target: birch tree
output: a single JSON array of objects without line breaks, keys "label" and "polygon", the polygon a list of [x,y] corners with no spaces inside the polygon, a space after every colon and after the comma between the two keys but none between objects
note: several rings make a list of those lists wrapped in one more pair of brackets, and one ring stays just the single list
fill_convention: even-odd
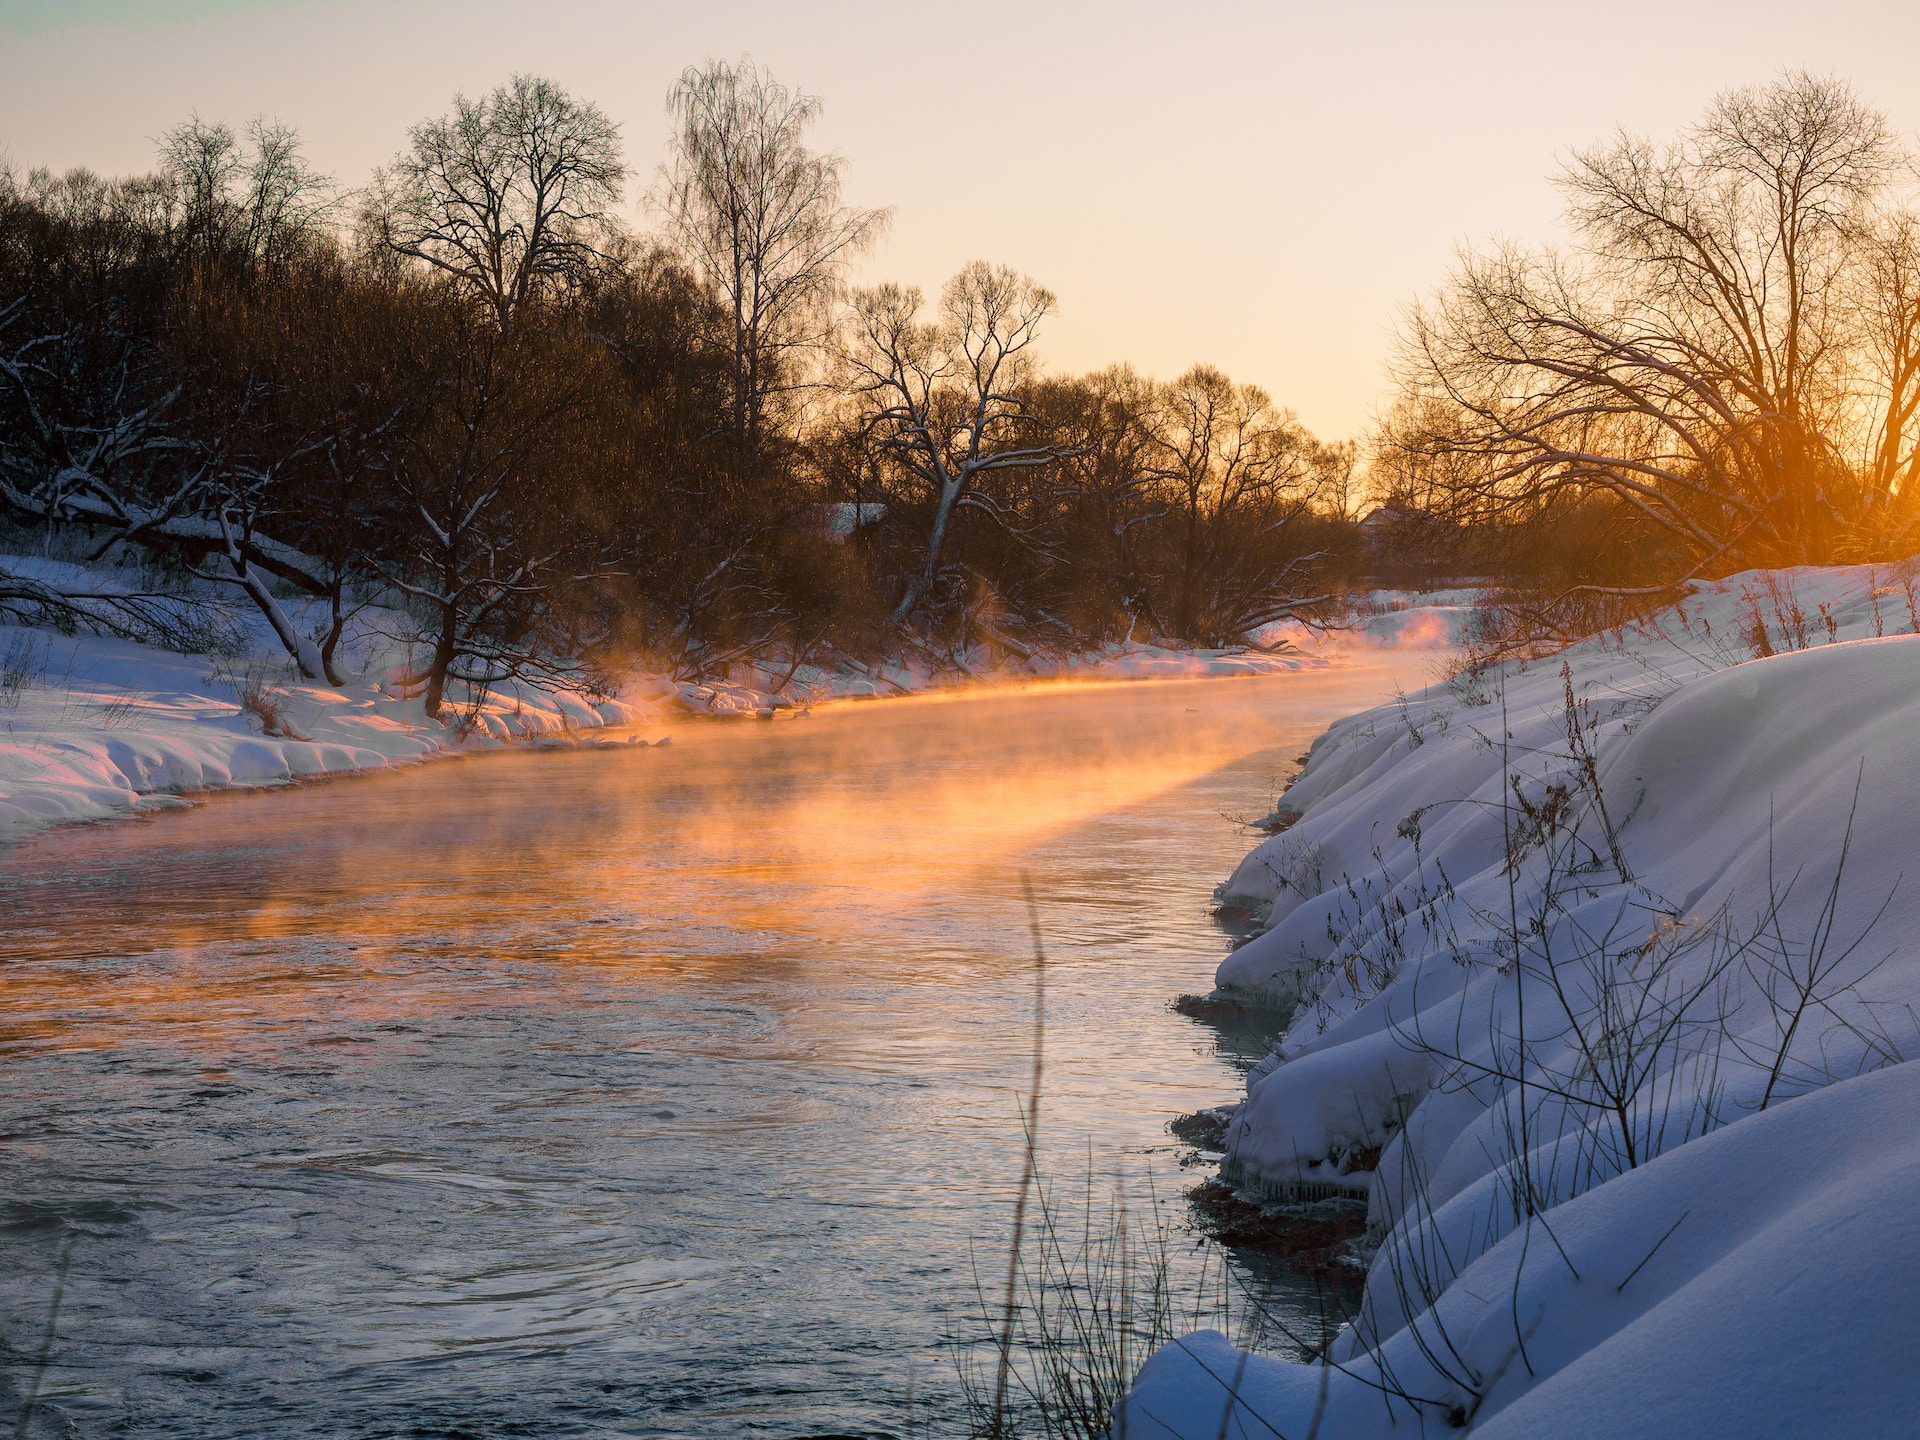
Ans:
[{"label": "birch tree", "polygon": [[661,203],[669,234],[720,297],[731,316],[732,422],[736,443],[748,454],[758,449],[769,406],[794,385],[801,353],[822,339],[826,304],[836,291],[847,263],[870,248],[889,218],[889,212],[842,204],[842,157],[810,150],[804,137],[820,115],[821,100],[780,84],[749,59],[736,65],[720,60],[686,70],[669,95],[667,108],[674,125],[671,159],[661,172]]}]

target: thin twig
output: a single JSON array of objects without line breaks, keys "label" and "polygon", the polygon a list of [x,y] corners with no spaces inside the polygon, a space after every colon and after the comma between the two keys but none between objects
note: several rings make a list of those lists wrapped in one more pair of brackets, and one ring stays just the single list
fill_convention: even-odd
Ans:
[{"label": "thin twig", "polygon": [[17,1440],[25,1440],[55,1337],[57,1320],[73,1246],[77,1237],[71,1231],[67,1236],[57,1265],[55,1283],[50,1303],[45,1333],[15,1435]]},{"label": "thin twig", "polygon": [[1020,879],[1029,917],[1035,961],[1035,990],[1033,1032],[1033,1059],[1025,1129],[1026,1149],[1014,1214],[995,1386],[992,1436],[1005,1437],[1005,1404],[1010,1369],[1018,1271],[1024,1236],[1025,1214],[1037,1167],[1037,1142],[1044,1064],[1046,958],[1030,875],[1023,870]]}]

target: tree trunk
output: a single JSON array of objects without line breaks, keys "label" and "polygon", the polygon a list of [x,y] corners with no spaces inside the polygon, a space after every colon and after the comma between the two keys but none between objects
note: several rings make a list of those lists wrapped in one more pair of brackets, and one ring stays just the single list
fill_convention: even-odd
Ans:
[{"label": "tree trunk", "polygon": [[917,603],[932,586],[938,572],[939,559],[952,513],[965,487],[964,482],[951,482],[944,487],[930,536],[927,554],[921,575],[909,585],[892,617],[895,624],[903,623]]},{"label": "tree trunk", "polygon": [[304,678],[321,681],[326,673],[319,654],[312,641],[300,633],[269,590],[258,569],[249,565],[236,540],[224,513],[220,518],[226,557],[237,581],[265,617]]},{"label": "tree trunk", "polygon": [[447,677],[456,654],[457,618],[452,605],[443,605],[440,631],[430,666],[424,700],[424,712],[429,719],[437,719],[442,707]]},{"label": "tree trunk", "polygon": [[343,611],[342,599],[343,581],[336,575],[331,586],[329,596],[331,609],[329,630],[319,649],[321,664],[328,683],[336,687],[345,686],[346,680],[335,664],[335,653],[343,634],[346,616]]}]

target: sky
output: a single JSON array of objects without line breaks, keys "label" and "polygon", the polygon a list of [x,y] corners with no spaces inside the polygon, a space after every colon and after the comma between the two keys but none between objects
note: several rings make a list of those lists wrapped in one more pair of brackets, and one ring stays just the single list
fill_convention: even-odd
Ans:
[{"label": "sky", "polygon": [[1544,244],[1557,238],[1558,202],[1548,178],[1566,153],[1624,128],[1664,139],[1696,117],[1715,93],[1800,68],[1846,77],[1910,139],[1920,132],[1920,7],[1909,0],[1655,4],[1287,3],[829,3],[429,0],[0,0],[0,154],[16,167],[85,165],[116,174],[150,167],[156,136],[191,113],[237,126],[261,113],[297,126],[316,165],[353,187],[403,147],[409,126],[522,70],[548,75],[620,121],[638,199],[665,151],[667,89],[686,65],[747,54],[826,103],[816,142],[845,156],[848,200],[895,208],[892,229],[856,278],[912,282],[929,291],[974,257],[1013,265],[1055,290],[1061,302],[1041,341],[1049,368],[1067,373],[1121,360],[1166,377],[1202,361],[1264,387],[1326,439],[1358,435],[1385,399],[1391,339],[1404,306],[1442,281],[1459,246],[1501,237]]}]

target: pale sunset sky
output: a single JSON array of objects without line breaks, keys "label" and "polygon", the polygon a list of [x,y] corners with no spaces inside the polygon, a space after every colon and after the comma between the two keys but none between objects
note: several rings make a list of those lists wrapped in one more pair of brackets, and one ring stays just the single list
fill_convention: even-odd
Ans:
[{"label": "pale sunset sky", "polygon": [[0,154],[17,169],[84,165],[115,174],[149,167],[156,135],[192,112],[237,126],[259,112],[299,127],[314,163],[352,187],[403,146],[409,125],[522,69],[550,76],[620,121],[639,197],[664,151],[666,91],[684,65],[747,53],[827,104],[815,141],[846,156],[849,200],[897,208],[893,229],[861,272],[936,288],[948,273],[975,256],[1013,264],[1056,290],[1062,306],[1042,339],[1048,365],[1069,372],[1123,359],[1166,377],[1201,359],[1267,388],[1327,439],[1359,433],[1384,392],[1383,364],[1399,308],[1442,278],[1457,245],[1493,236],[1553,240],[1558,201],[1546,178],[1559,156],[1623,126],[1664,139],[1698,114],[1715,92],[1800,67],[1847,77],[1910,138],[1920,129],[1920,4],[1902,3],[1335,4],[709,3],[294,0],[0,0]]}]

